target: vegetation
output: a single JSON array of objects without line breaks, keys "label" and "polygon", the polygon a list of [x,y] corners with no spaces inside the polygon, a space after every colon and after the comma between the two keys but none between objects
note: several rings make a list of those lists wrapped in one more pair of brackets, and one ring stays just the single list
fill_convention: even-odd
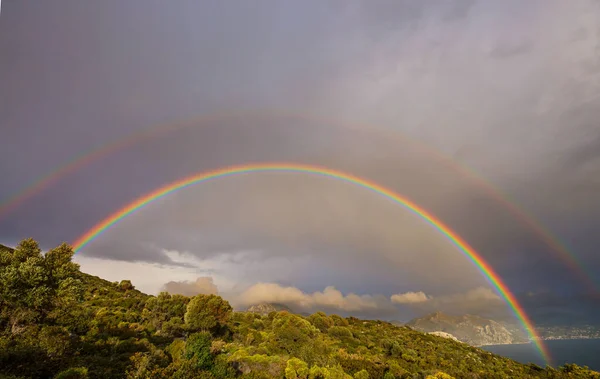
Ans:
[{"label": "vegetation", "polygon": [[78,266],[71,261],[73,253],[70,247],[64,244],[43,255],[35,240],[23,240],[14,250],[0,246],[0,378],[103,378],[306,378],[386,378],[600,378],[600,374],[575,365],[568,365],[554,369],[522,364],[455,341],[419,332],[380,321],[366,321],[318,312],[305,318],[285,311],[261,315],[248,312],[233,312],[228,302],[217,296],[198,295],[191,298],[163,293],[155,297],[142,294],[128,281],[113,283],[80,272]]}]

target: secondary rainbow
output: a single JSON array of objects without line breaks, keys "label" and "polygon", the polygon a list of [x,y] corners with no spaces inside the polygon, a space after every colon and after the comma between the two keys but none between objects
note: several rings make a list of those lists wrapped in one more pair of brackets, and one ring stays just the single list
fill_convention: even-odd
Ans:
[{"label": "secondary rainbow", "polygon": [[435,228],[460,250],[478,269],[485,276],[488,281],[505,300],[524,327],[546,363],[551,364],[550,356],[544,344],[539,338],[531,321],[515,297],[501,279],[477,252],[464,240],[441,221],[419,206],[408,199],[394,192],[375,183],[344,172],[316,166],[290,163],[257,163],[244,165],[227,167],[190,176],[169,184],[140,197],[107,217],[73,242],[73,248],[75,252],[79,251],[109,228],[124,218],[156,200],[177,191],[193,185],[215,179],[242,174],[264,172],[301,173],[317,175],[336,179],[365,188],[383,196],[406,208]]},{"label": "secondary rainbow", "polygon": [[436,159],[450,169],[467,178],[489,196],[505,206],[508,211],[518,220],[532,229],[538,236],[577,276],[582,281],[595,293],[599,293],[599,285],[593,280],[593,276],[569,249],[560,242],[554,235],[514,202],[470,168],[461,165],[451,158],[437,151],[418,141],[410,139],[398,131],[390,131],[369,126],[349,123],[324,117],[320,117],[294,112],[276,110],[262,111],[229,111],[208,114],[198,118],[179,123],[160,124],[152,128],[133,133],[127,137],[110,143],[99,146],[92,150],[83,153],[47,174],[0,203],[0,220],[23,203],[57,182],[63,177],[79,170],[93,162],[102,158],[148,139],[155,138],[165,133],[194,126],[202,126],[214,121],[255,118],[271,118],[276,117],[305,120],[312,122],[322,122],[334,127],[345,128],[352,130],[371,131],[381,134],[382,138],[390,138],[409,142]]}]

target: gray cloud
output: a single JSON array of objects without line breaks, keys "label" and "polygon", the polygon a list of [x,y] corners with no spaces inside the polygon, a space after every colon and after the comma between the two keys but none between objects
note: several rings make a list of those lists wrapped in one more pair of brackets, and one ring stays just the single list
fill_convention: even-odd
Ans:
[{"label": "gray cloud", "polygon": [[413,308],[420,314],[424,314],[436,311],[441,311],[453,314],[474,314],[505,319],[511,316],[504,300],[495,292],[489,288],[484,286],[473,288],[461,293],[455,293],[438,296],[427,295],[423,292],[410,292],[402,294],[396,294],[391,297],[392,302]]},{"label": "gray cloud", "polygon": [[523,43],[511,44],[507,44],[501,43],[492,48],[490,52],[490,57],[502,59],[516,56],[529,53],[533,51],[533,46],[531,42],[521,42]]},{"label": "gray cloud", "polygon": [[476,0],[458,0],[449,2],[448,8],[443,14],[442,19],[446,21],[454,21],[461,20],[467,17],[472,7],[476,4]]},{"label": "gray cloud", "polygon": [[[600,87],[598,3],[587,1],[436,1],[264,2],[251,6],[213,1],[179,4],[100,2],[83,7],[60,1],[42,5],[26,0],[4,4],[0,26],[0,125],[3,136],[0,199],[4,199],[79,154],[133,132],[147,131],[150,126],[217,112],[231,115],[198,121],[108,155],[65,177],[0,221],[0,243],[33,235],[46,246],[75,238],[104,217],[143,193],[193,173],[233,164],[268,160],[312,163],[344,170],[380,183],[408,197],[440,217],[476,248],[516,292],[543,289],[577,290],[577,277],[528,229],[482,189],[416,147],[413,138],[468,165],[570,245],[582,263],[592,271],[600,264],[594,248],[600,241],[591,228],[600,217],[597,105]],[[255,262],[242,281],[255,284],[257,276],[310,294],[329,286],[357,293],[383,293],[386,297],[416,289],[439,297],[467,291],[484,284],[483,278],[455,248],[413,215],[370,193],[338,182],[304,176],[253,174],[203,184],[161,199],[120,222],[86,247],[81,256],[172,266],[238,273],[236,267]],[[361,123],[359,130],[335,127],[328,122],[277,115],[283,109]],[[407,135],[408,143],[379,133],[372,125]],[[300,267],[285,278],[276,268],[294,264]],[[230,114],[241,109],[269,111],[235,117]],[[165,251],[186,252],[186,260]]]}]

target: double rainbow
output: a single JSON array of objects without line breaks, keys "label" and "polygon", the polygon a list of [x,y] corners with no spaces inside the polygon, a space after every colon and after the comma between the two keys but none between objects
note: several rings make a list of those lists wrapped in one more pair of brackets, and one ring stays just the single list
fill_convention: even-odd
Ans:
[{"label": "double rainbow", "polygon": [[301,113],[277,110],[263,111],[229,111],[214,113],[180,123],[171,123],[158,125],[152,128],[136,132],[126,137],[85,152],[55,169],[16,193],[11,197],[0,201],[0,220],[23,203],[59,181],[65,176],[81,169],[93,162],[116,152],[130,147],[145,140],[152,139],[169,132],[192,127],[206,125],[212,122],[237,119],[255,119],[284,117],[289,118],[323,123],[333,126],[349,129],[373,131],[387,139],[391,138],[400,141],[409,141],[450,169],[469,179],[489,196],[505,206],[512,215],[530,228],[556,255],[561,261],[577,274],[578,278],[595,294],[599,291],[599,284],[594,280],[594,276],[586,268],[574,253],[567,248],[560,240],[506,195],[468,167],[462,166],[450,158],[415,140],[409,139],[398,131],[391,131],[373,128],[372,126],[352,124],[324,117],[318,117]]}]

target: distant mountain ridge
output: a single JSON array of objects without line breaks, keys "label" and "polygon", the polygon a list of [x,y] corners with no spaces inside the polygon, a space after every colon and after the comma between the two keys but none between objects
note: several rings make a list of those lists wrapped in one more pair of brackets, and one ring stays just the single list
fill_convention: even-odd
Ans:
[{"label": "distant mountain ridge", "polygon": [[458,316],[450,315],[439,312],[437,312],[411,320],[406,325],[416,330],[429,333],[434,332],[440,332],[447,333],[455,337],[460,341],[475,346],[520,343],[529,342],[524,333],[514,329],[512,331],[502,324],[496,321],[473,315],[466,315]]}]

